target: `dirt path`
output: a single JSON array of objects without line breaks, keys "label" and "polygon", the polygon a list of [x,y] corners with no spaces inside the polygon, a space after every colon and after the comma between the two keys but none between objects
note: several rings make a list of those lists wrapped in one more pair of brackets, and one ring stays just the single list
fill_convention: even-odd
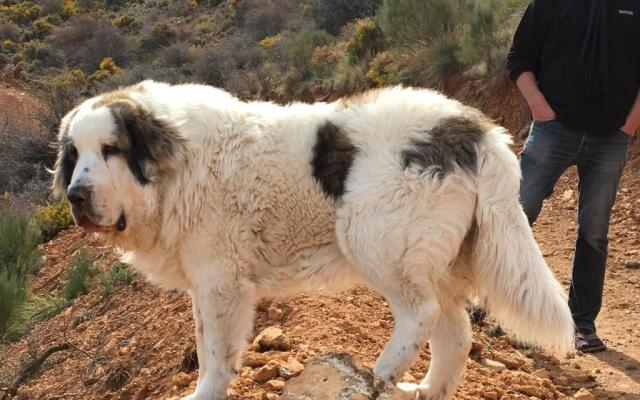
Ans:
[{"label": "dirt path", "polygon": [[[606,352],[590,355],[577,356],[576,360],[586,369],[592,371],[598,383],[609,392],[626,393],[629,399],[640,399],[640,270],[637,263],[640,262],[640,186],[637,175],[626,174],[623,179],[615,207],[610,230],[609,257],[607,268],[603,309],[597,321],[599,332],[610,349]],[[555,270],[559,279],[568,287],[570,277],[575,237],[575,223],[577,186],[575,170],[571,170],[561,178],[554,196],[548,200],[534,229],[537,238],[550,266]]]}]

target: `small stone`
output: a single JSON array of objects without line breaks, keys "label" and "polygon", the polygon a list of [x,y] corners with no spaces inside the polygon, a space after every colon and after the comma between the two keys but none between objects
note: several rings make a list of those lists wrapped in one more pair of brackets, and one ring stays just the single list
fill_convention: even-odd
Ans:
[{"label": "small stone", "polygon": [[573,397],[576,399],[585,400],[595,400],[596,398],[589,390],[585,388],[581,388],[578,392],[575,393]]},{"label": "small stone", "polygon": [[509,369],[513,369],[511,370],[517,369],[525,365],[526,361],[520,358],[502,353],[498,352],[492,352],[492,359],[501,363],[505,365]]},{"label": "small stone", "polygon": [[189,383],[194,379],[189,374],[182,372],[177,373],[179,374],[174,375],[171,379],[172,384],[178,387],[185,387],[189,385]]},{"label": "small stone", "polygon": [[268,400],[277,400],[279,397],[279,395],[274,393],[265,393],[263,397],[263,399]]},{"label": "small stone", "polygon": [[280,366],[278,372],[280,377],[287,379],[297,376],[304,370],[305,366],[293,357],[289,357],[286,362]]},{"label": "small stone", "polygon": [[254,340],[253,344],[255,348],[261,351],[273,350],[277,350],[286,351],[290,349],[290,342],[281,329],[273,326],[264,329],[258,334]]},{"label": "small stone", "polygon": [[547,370],[543,369],[538,369],[532,373],[532,375],[543,379],[550,379],[551,375],[550,374]]},{"label": "small stone", "polygon": [[568,386],[570,382],[568,378],[566,376],[562,375],[555,377],[554,381],[557,385],[564,386]]},{"label": "small stone", "polygon": [[484,358],[481,362],[482,365],[496,372],[498,372],[502,371],[506,369],[506,367],[503,363],[489,359]]},{"label": "small stone", "polygon": [[496,391],[492,390],[489,390],[482,393],[482,397],[485,399],[492,400],[497,400],[498,398],[498,394]]},{"label": "small stone", "polygon": [[268,309],[267,313],[268,319],[275,321],[281,321],[283,318],[284,314],[283,310],[273,306]]},{"label": "small stone", "polygon": [[279,362],[275,360],[271,360],[265,365],[260,368],[255,374],[253,380],[259,383],[263,383],[278,377],[278,371],[280,366]]},{"label": "small stone", "polygon": [[243,365],[254,368],[262,366],[266,364],[271,360],[279,360],[286,361],[290,355],[287,352],[269,351],[263,353],[251,352],[251,351],[245,353],[243,357]]},{"label": "small stone", "polygon": [[479,340],[473,340],[472,343],[471,347],[470,354],[479,354],[482,350],[484,347],[484,343]]},{"label": "small stone", "polygon": [[268,380],[265,385],[268,389],[276,391],[282,391],[282,388],[283,390],[285,384],[284,381],[278,380]]},{"label": "small stone", "polygon": [[547,394],[548,392],[543,388],[538,386],[530,385],[522,385],[524,386],[519,386],[517,389],[518,392],[537,398],[548,398]]},{"label": "small stone", "polygon": [[588,372],[581,370],[569,370],[565,371],[565,373],[570,382],[575,383],[583,383],[591,381],[594,379]]}]

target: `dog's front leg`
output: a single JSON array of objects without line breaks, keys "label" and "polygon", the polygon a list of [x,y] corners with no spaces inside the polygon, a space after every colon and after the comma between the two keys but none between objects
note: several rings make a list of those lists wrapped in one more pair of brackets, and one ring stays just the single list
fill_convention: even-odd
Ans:
[{"label": "dog's front leg", "polygon": [[194,315],[196,323],[196,340],[199,365],[199,376],[195,392],[183,400],[221,400],[226,398],[229,383],[235,375],[247,339],[252,332],[254,316],[254,295],[250,284],[244,284],[237,281],[227,284],[222,284],[206,278],[194,284],[190,292],[192,298]]}]

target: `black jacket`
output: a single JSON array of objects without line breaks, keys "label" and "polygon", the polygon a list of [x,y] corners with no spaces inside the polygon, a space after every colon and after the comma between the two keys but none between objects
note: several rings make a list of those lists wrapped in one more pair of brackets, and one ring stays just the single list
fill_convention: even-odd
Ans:
[{"label": "black jacket", "polygon": [[508,55],[508,68],[510,78],[515,81],[523,71],[530,71],[535,74],[541,90],[555,112],[559,121],[569,128],[577,131],[595,133],[608,133],[623,126],[640,87],[640,0],[607,0],[607,15],[608,91],[604,97],[598,98],[585,95],[585,83],[579,77],[580,54],[589,19],[589,0],[533,0],[527,8],[515,34],[512,46]]}]

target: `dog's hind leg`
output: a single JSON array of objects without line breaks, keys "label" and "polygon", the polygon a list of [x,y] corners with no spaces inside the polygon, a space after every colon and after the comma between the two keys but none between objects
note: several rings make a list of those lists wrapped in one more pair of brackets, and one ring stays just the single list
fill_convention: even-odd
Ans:
[{"label": "dog's hind leg", "polygon": [[395,327],[390,341],[376,363],[374,371],[378,377],[395,383],[417,358],[421,349],[429,338],[441,313],[440,294],[450,277],[452,266],[458,255],[462,244],[472,224],[475,207],[475,194],[472,178],[465,175],[448,176],[441,180],[424,176],[403,175],[401,179],[394,181],[394,175],[386,179],[368,176],[364,171],[361,177],[354,173],[354,181],[337,212],[337,233],[339,242],[343,251],[376,290],[388,300],[395,319]]},{"label": "dog's hind leg", "polygon": [[472,334],[469,318],[463,303],[454,301],[442,301],[442,311],[432,330],[430,341],[431,361],[428,373],[419,385],[400,383],[399,387],[406,391],[418,394],[418,400],[446,400],[453,396],[464,371],[466,363],[471,346]]},{"label": "dog's hind leg", "polygon": [[431,333],[433,324],[437,320],[440,313],[440,306],[428,288],[423,288],[419,290],[408,283],[396,293],[387,293],[385,297],[389,303],[394,317],[395,325],[390,340],[377,361],[374,370],[376,376],[394,383],[398,381],[417,359],[421,350],[427,342]]}]

